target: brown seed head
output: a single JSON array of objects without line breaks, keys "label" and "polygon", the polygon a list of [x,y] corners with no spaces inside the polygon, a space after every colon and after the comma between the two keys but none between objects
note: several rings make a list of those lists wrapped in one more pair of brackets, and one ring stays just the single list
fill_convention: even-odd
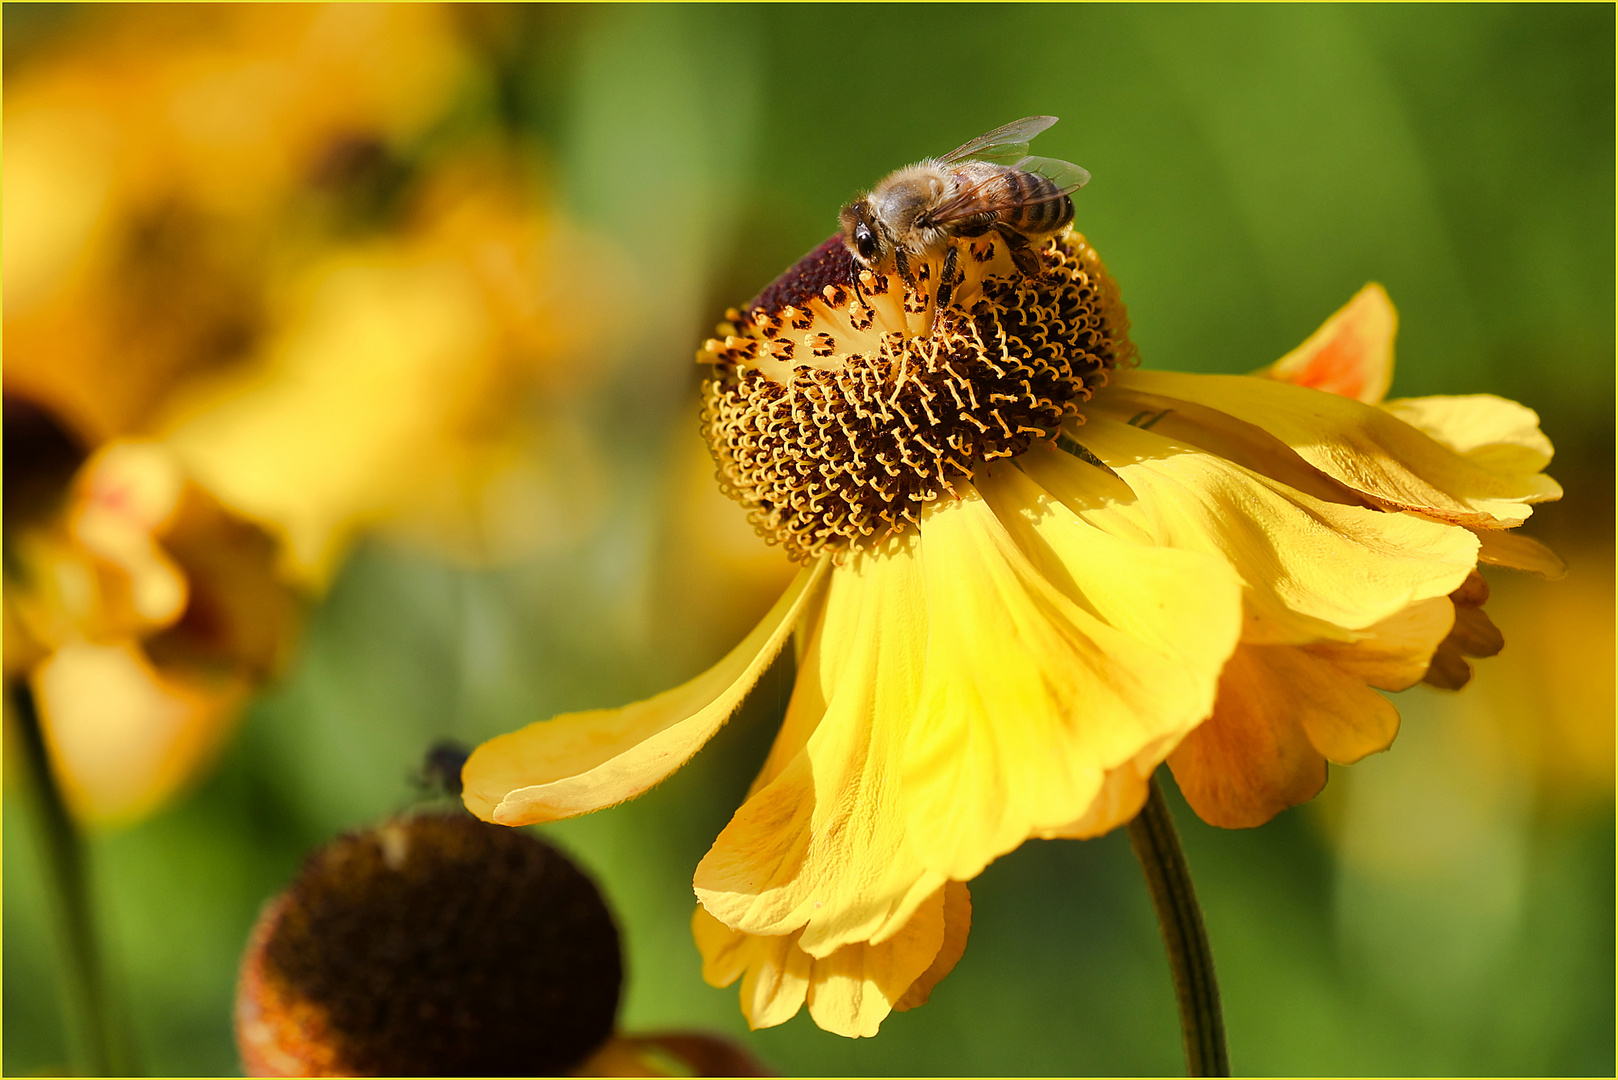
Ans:
[{"label": "brown seed head", "polygon": [[309,858],[292,887],[265,907],[244,958],[237,1003],[237,1039],[247,1073],[266,1076],[541,1075],[566,1073],[588,1057],[612,1034],[621,981],[618,935],[595,886],[554,848],[523,832],[455,814],[410,817],[340,838]]}]

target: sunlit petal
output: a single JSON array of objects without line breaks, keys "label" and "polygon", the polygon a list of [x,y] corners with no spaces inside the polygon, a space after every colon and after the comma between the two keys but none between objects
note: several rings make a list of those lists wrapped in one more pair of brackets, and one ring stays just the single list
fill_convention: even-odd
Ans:
[{"label": "sunlit petal", "polygon": [[564,715],[491,740],[475,750],[463,770],[464,802],[479,817],[512,826],[559,819],[618,803],[650,788],[683,764],[724,724],[778,653],[827,568],[824,560],[802,570],[793,584],[749,636],[716,665],[684,685],[647,700],[617,710],[598,710]]},{"label": "sunlit petal", "polygon": [[1220,666],[1234,645],[1239,627],[1239,585],[1226,564],[1203,553],[1139,546],[1088,526],[1014,467],[1005,469],[922,523],[920,548],[927,578],[930,630],[921,704],[908,740],[903,785],[910,836],[927,866],[960,881],[1033,834],[1070,825],[1084,814],[1101,791],[1105,774],[1156,744],[1165,749],[1209,713]]},{"label": "sunlit petal", "polygon": [[1396,613],[1415,600],[1445,595],[1460,584],[1476,561],[1477,541],[1468,531],[1417,517],[1322,501],[1178,440],[1099,416],[1076,430],[1084,446],[1128,484],[1136,498],[1088,505],[1073,493],[1095,469],[1067,452],[1036,448],[1019,460],[1022,467],[1092,524],[1118,535],[1136,535],[1145,543],[1211,553],[1228,561],[1244,582],[1245,642],[1302,643],[1326,637],[1345,639],[1344,630],[1360,629]]},{"label": "sunlit petal", "polygon": [[1244,377],[1133,371],[1119,373],[1118,386],[1163,400],[1163,407],[1172,409],[1178,401],[1195,402],[1269,431],[1323,473],[1386,507],[1415,510],[1443,520],[1486,527],[1505,527],[1527,519],[1530,504],[1557,498],[1561,488],[1542,474],[1503,473],[1458,453],[1385,411],[1347,398],[1272,381]]},{"label": "sunlit petal", "polygon": [[775,1026],[791,1018],[805,1003],[819,1027],[849,1037],[872,1036],[892,1009],[908,1009],[924,1002],[938,980],[950,971],[963,953],[972,915],[967,887],[952,882],[926,897],[901,929],[880,944],[855,942],[819,958],[801,949],[799,933],[770,936],[752,935],[727,927],[700,905],[693,916],[693,934],[704,957],[704,979],[714,986],[727,986],[741,977],[741,1007],[752,1029]]},{"label": "sunlit petal", "polygon": [[767,782],[758,785],[697,868],[694,888],[705,907],[730,927],[752,934],[783,935],[803,928],[799,947],[823,958],[852,941],[881,941],[906,923],[918,904],[942,886],[943,876],[925,869],[907,844],[898,781],[907,720],[915,712],[928,631],[924,583],[913,540],[881,554],[860,554],[832,574],[822,615],[812,635],[783,728],[766,768]]}]

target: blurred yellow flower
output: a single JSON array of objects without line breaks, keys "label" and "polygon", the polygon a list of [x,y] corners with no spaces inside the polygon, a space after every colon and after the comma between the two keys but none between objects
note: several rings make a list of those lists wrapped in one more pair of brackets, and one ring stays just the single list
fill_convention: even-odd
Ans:
[{"label": "blurred yellow flower", "polygon": [[[31,679],[61,782],[87,819],[126,822],[156,807],[208,760],[293,633],[293,592],[323,589],[358,532],[385,528],[468,558],[505,558],[589,529],[603,491],[575,405],[612,367],[615,339],[589,305],[613,290],[586,285],[614,271],[600,244],[535,206],[544,195],[492,120],[464,110],[453,137],[429,137],[477,91],[481,75],[451,9],[439,6],[237,5],[96,13],[54,49],[7,73],[5,385],[8,410],[27,411],[65,448],[37,478],[8,452],[6,480],[41,490],[36,513],[7,521],[6,677]],[[219,609],[232,636],[194,655],[192,632]],[[108,510],[106,491],[138,492],[145,501]]]},{"label": "blurred yellow flower", "polygon": [[[69,805],[83,821],[114,825],[139,818],[177,793],[213,759],[246,695],[276,668],[289,645],[297,598],[274,572],[275,546],[263,531],[231,514],[185,477],[171,453],[159,442],[120,440],[101,447],[78,471],[60,509],[35,516],[6,512],[6,678],[26,678],[32,688],[51,760]],[[12,406],[7,413],[7,483],[29,484],[27,433],[41,434],[41,422]]]},{"label": "blurred yellow flower", "polygon": [[[591,239],[556,220],[535,213],[511,162],[481,150],[468,152],[425,178],[417,206],[401,229],[381,237],[333,246],[300,266],[274,295],[274,328],[251,357],[213,378],[199,377],[173,395],[157,426],[192,471],[226,503],[271,526],[286,543],[290,574],[322,583],[357,530],[383,525],[435,539],[441,549],[487,559],[531,550],[556,531],[588,529],[602,493],[573,404],[612,368],[612,337],[598,333],[588,296],[611,293],[579,287],[612,271]],[[511,489],[541,488],[559,503],[537,511]],[[534,473],[549,458],[569,482]]]},{"label": "blurred yellow flower", "polygon": [[48,406],[91,443],[141,428],[175,381],[231,363],[266,329],[261,280],[273,265],[321,238],[309,235],[321,196],[371,180],[374,167],[405,153],[451,106],[472,73],[444,10],[433,5],[242,5],[104,10],[52,52],[6,74],[5,226],[7,385]]},{"label": "blurred yellow flower", "polygon": [[[466,763],[464,801],[483,819],[514,825],[565,818],[637,796],[687,761],[732,713],[790,635],[797,634],[798,679],[775,745],[744,803],[697,869],[695,932],[710,983],[741,981],[742,1007],[753,1027],[782,1023],[805,1005],[818,1025],[847,1036],[873,1035],[889,1010],[920,1004],[961,955],[971,916],[965,881],[1028,838],[1098,836],[1139,812],[1152,771],[1168,758],[1197,811],[1221,824],[1251,824],[1312,793],[1310,762],[1353,759],[1389,744],[1397,716],[1369,686],[1412,684],[1450,634],[1478,560],[1532,564],[1540,549],[1494,539],[1560,490],[1539,472],[1549,451],[1526,409],[1498,399],[1433,399],[1384,407],[1284,382],[1322,375],[1325,363],[1290,357],[1268,378],[1137,372],[1118,290],[1093,250],[1076,233],[1044,248],[1040,275],[1026,279],[990,240],[972,242],[950,303],[936,305],[937,265],[912,266],[916,280],[860,273],[834,237],[725,323],[702,357],[714,365],[703,416],[723,487],[747,508],[759,533],[805,564],[787,593],[742,644],[694,681],[634,706],[559,716],[483,744]],[[1321,331],[1357,356],[1391,351],[1392,311],[1376,289]],[[1356,389],[1379,396],[1386,372],[1355,362]],[[1334,357],[1317,339],[1304,351]]]}]

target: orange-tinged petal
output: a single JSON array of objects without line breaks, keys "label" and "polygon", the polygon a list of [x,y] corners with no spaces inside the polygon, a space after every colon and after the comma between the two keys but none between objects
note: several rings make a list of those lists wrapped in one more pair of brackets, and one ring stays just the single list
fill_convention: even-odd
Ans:
[{"label": "orange-tinged petal", "polygon": [[1297,715],[1305,703],[1296,701],[1283,680],[1288,662],[1297,651],[1289,646],[1242,646],[1227,664],[1213,716],[1191,733],[1167,759],[1183,796],[1203,820],[1220,827],[1235,828],[1259,826],[1284,809],[1312,798],[1325,785],[1326,761],[1311,744]]},{"label": "orange-tinged petal", "polygon": [[596,710],[564,715],[488,741],[474,751],[463,770],[463,801],[477,816],[500,824],[521,825],[560,819],[612,805],[640,794],[680,767],[724,724],[776,656],[826,572],[827,559],[803,569],[793,584],[752,632],[714,667],[679,687],[642,702],[612,710]]},{"label": "orange-tinged petal", "polygon": [[694,885],[698,898],[717,919],[743,933],[780,936],[802,929],[798,947],[820,959],[855,941],[881,941],[907,924],[916,906],[942,886],[942,875],[925,870],[907,844],[898,784],[907,720],[915,711],[928,632],[925,588],[912,537],[879,554],[857,553],[832,574],[821,617],[812,634],[783,729],[759,783],[697,868]]},{"label": "orange-tinged petal", "polygon": [[1282,810],[1312,798],[1326,782],[1326,760],[1352,761],[1389,745],[1397,731],[1398,715],[1392,705],[1358,679],[1298,647],[1241,645],[1221,677],[1218,702],[1209,720],[1190,734],[1167,760],[1187,801],[1206,822],[1229,829],[1261,825]]},{"label": "orange-tinged petal", "polygon": [[1235,644],[1240,622],[1240,584],[1225,563],[1204,553],[1140,546],[1090,527],[1015,468],[1004,468],[921,522],[921,554],[927,580],[930,632],[920,711],[912,725],[902,781],[910,836],[927,866],[956,880],[970,879],[994,858],[1044,830],[1058,829],[1081,818],[1101,792],[1105,773],[1156,747],[1163,752],[1210,712],[1220,667]]},{"label": "orange-tinged petal", "polygon": [[1080,427],[1083,445],[1127,483],[1137,498],[1088,507],[1071,494],[1095,468],[1055,448],[1035,448],[1018,461],[1021,467],[1090,523],[1118,535],[1132,535],[1149,544],[1207,552],[1227,560],[1244,582],[1244,642],[1301,643],[1327,638],[1348,639],[1348,633],[1388,618],[1418,599],[1444,596],[1460,584],[1477,560],[1477,541],[1468,531],[1408,514],[1395,514],[1320,500],[1185,443],[1102,416]]},{"label": "orange-tinged petal", "polygon": [[1381,401],[1391,383],[1398,318],[1395,309],[1381,284],[1369,283],[1302,344],[1270,366],[1253,373],[1258,376],[1333,393],[1373,405]]},{"label": "orange-tinged petal", "polygon": [[1501,473],[1446,446],[1388,412],[1350,399],[1268,380],[1241,376],[1191,375],[1139,370],[1118,373],[1117,384],[1125,390],[1156,399],[1171,411],[1182,402],[1194,402],[1270,432],[1322,473],[1388,508],[1414,510],[1445,521],[1490,528],[1509,527],[1524,521],[1531,511],[1527,504],[1559,498],[1560,486],[1542,474]]}]

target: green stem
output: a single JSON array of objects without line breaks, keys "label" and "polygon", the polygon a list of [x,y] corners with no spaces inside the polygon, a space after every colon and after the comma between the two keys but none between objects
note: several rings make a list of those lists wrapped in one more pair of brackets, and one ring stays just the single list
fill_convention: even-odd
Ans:
[{"label": "green stem", "polygon": [[1189,872],[1174,823],[1156,776],[1151,779],[1146,805],[1128,827],[1131,844],[1145,874],[1166,947],[1179,1010],[1188,1076],[1230,1076],[1218,988],[1210,948]]},{"label": "green stem", "polygon": [[59,976],[69,1032],[76,1046],[76,1064],[83,1076],[134,1076],[134,1060],[109,988],[107,975],[98,944],[86,845],[64,801],[50,766],[33,696],[27,685],[20,682],[11,688],[11,700],[19,733],[22,787],[33,812],[60,953]]}]

